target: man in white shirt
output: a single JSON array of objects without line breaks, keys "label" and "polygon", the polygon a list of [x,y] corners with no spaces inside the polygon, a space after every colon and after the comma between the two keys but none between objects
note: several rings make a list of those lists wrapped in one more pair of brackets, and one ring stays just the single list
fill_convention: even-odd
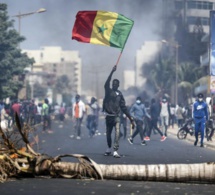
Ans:
[{"label": "man in white shirt", "polygon": [[163,132],[166,137],[167,135],[167,130],[169,121],[170,111],[170,107],[169,103],[166,98],[163,98],[160,105],[161,107],[160,115],[161,119],[162,127],[164,128],[164,132]]},{"label": "man in white shirt", "polygon": [[[74,124],[74,131],[77,136],[76,138],[79,139],[81,139],[81,126],[84,115],[86,111],[86,107],[84,103],[80,98],[80,96],[78,93],[75,97],[75,102],[73,104],[73,112],[72,116],[73,114]],[[73,135],[69,136],[73,138],[75,136]]]}]

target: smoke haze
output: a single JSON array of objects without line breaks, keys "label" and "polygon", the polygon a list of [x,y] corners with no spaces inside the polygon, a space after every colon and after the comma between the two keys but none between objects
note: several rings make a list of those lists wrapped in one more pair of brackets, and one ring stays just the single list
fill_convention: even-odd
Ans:
[{"label": "smoke haze", "polygon": [[127,42],[119,63],[118,70],[114,76],[122,80],[122,71],[126,69],[134,70],[136,51],[142,47],[143,41],[160,40],[157,33],[160,31],[161,24],[162,0],[108,0],[104,1],[100,0],[32,0],[20,0],[16,1],[12,0],[2,0],[2,3],[6,3],[8,6],[8,14],[10,18],[15,20],[14,27],[18,30],[18,19],[11,16],[21,13],[26,13],[35,11],[41,8],[46,8],[46,12],[21,18],[21,35],[25,36],[26,40],[21,45],[21,49],[32,49],[37,50],[44,46],[61,46],[63,50],[78,50],[82,59],[83,71],[83,77],[86,79],[82,81],[84,90],[95,84],[95,80],[103,87],[105,81],[113,66],[116,62],[120,53],[118,49],[111,47],[82,43],[76,41],[71,39],[71,34],[75,19],[76,13],[81,10],[102,10],[120,13],[133,20],[134,20],[134,25]]}]

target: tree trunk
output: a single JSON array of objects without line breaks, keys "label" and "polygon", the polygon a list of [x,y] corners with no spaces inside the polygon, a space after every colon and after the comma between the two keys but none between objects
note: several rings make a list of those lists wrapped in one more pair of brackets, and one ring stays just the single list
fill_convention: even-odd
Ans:
[{"label": "tree trunk", "polygon": [[[109,165],[99,164],[98,167],[104,179],[119,180],[125,180],[148,181],[153,181],[176,182],[182,182],[211,183],[215,183],[215,163],[201,163],[197,164],[175,164],[141,165]],[[53,164],[53,170],[64,175],[74,175],[74,173],[79,173],[83,172],[82,168],[75,163],[58,162]]]}]

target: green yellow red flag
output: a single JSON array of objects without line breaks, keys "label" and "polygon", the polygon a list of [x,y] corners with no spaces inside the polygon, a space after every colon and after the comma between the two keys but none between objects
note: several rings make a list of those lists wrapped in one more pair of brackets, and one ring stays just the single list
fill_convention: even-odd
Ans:
[{"label": "green yellow red flag", "polygon": [[76,20],[72,31],[72,39],[74,39],[80,42],[90,43],[95,44],[99,44],[118,48],[122,50],[123,50],[126,42],[128,38],[134,23],[132,20],[120,14],[112,12],[102,11],[79,11],[76,16]]}]

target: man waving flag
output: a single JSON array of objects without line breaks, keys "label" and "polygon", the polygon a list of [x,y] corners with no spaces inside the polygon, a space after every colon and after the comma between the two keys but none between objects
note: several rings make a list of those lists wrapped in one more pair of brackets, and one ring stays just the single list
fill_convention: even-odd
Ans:
[{"label": "man waving flag", "polygon": [[76,20],[72,31],[72,39],[74,39],[78,41],[87,43],[98,44],[114,47],[121,49],[122,52],[129,35],[134,23],[133,21],[122,15],[117,13],[112,12],[100,11],[79,11],[76,16]]}]

